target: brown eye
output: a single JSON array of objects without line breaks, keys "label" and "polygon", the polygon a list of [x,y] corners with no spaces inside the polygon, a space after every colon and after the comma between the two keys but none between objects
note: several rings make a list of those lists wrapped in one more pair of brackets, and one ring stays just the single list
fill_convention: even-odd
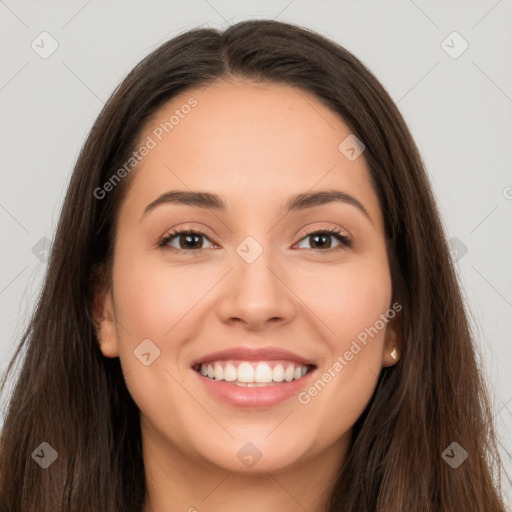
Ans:
[{"label": "brown eye", "polygon": [[[311,247],[306,247],[304,248],[320,251],[324,251],[332,249],[338,249],[351,246],[351,242],[349,238],[336,229],[331,230],[320,230],[307,234],[300,242],[310,239],[310,243]],[[331,241],[334,237],[339,243],[333,246]]]},{"label": "brown eye", "polygon": [[[166,246],[175,249],[191,252],[200,250],[204,248],[202,241],[204,239],[208,239],[204,233],[191,230],[182,230],[169,233],[163,238],[159,244],[160,248]],[[173,244],[177,242],[177,245],[171,245],[171,240]]]}]

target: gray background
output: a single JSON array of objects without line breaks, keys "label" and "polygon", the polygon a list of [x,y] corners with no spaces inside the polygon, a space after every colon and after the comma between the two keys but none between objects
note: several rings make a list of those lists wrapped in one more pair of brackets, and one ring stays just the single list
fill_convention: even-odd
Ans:
[{"label": "gray background", "polygon": [[[459,273],[493,400],[493,406],[507,471],[512,474],[512,442],[512,346],[510,334],[512,330],[512,115],[512,1],[328,1],[319,2],[295,0],[251,1],[197,0],[185,2],[169,1],[77,1],[57,2],[0,0],[0,39],[3,57],[0,78],[1,181],[0,198],[1,245],[0,304],[2,315],[2,336],[0,344],[0,373],[4,370],[37,299],[46,268],[44,252],[53,236],[64,195],[78,152],[103,104],[129,70],[160,43],[189,28],[203,25],[220,28],[247,18],[273,18],[309,27],[340,43],[357,56],[375,73],[398,105],[413,134],[428,169],[458,265]],[[30,45],[50,49],[50,38],[39,35],[46,30],[58,44],[56,52],[44,59]],[[511,498],[510,484],[505,476],[503,489]],[[461,55],[465,40],[469,46]]]}]

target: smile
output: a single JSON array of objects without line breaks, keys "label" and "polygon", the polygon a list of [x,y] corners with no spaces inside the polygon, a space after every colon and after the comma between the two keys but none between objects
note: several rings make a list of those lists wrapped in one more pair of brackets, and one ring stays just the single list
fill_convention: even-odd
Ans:
[{"label": "smile", "polygon": [[299,394],[308,384],[317,366],[311,364],[305,365],[288,361],[259,361],[226,360],[222,361],[212,361],[196,364],[192,368],[209,396],[215,400],[239,408],[269,408]]},{"label": "smile", "polygon": [[232,360],[228,361],[213,361],[195,365],[194,369],[199,372],[203,376],[216,381],[224,381],[242,387],[265,387],[300,379],[313,369],[314,365],[305,365],[288,361],[251,361]]}]

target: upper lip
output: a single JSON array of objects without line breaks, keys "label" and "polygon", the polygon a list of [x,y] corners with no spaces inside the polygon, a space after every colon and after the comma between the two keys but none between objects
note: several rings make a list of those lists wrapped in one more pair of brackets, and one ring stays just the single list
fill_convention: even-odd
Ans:
[{"label": "upper lip", "polygon": [[299,363],[306,366],[307,365],[316,366],[313,362],[290,351],[276,347],[255,348],[249,347],[236,347],[210,353],[193,360],[191,366],[208,361],[234,359],[250,361],[282,360],[286,360]]}]

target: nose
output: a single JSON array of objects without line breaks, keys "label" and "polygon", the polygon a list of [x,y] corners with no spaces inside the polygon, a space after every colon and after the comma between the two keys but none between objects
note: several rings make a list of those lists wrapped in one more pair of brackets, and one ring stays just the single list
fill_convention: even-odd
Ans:
[{"label": "nose", "polygon": [[259,330],[268,328],[269,324],[282,325],[293,320],[296,314],[295,298],[290,281],[284,269],[270,258],[270,251],[264,251],[254,262],[248,263],[236,255],[234,262],[234,267],[225,280],[222,290],[222,297],[217,303],[218,313],[222,321],[226,323],[241,323],[249,330]]}]

